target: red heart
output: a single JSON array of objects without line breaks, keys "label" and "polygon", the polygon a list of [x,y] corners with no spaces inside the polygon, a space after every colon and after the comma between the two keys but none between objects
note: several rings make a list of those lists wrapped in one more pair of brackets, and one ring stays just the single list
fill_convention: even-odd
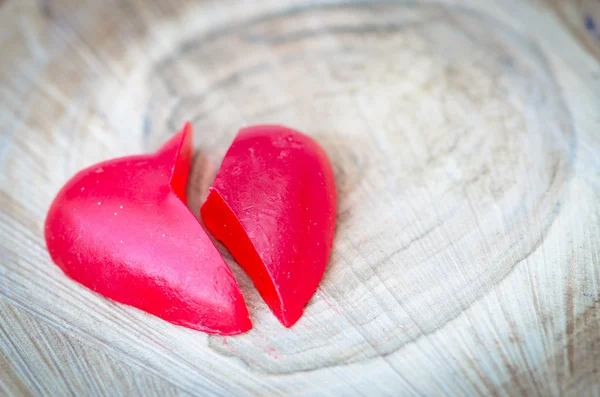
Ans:
[{"label": "red heart", "polygon": [[259,292],[272,311],[285,326],[289,327],[295,323],[303,313],[303,308],[315,291],[322,277],[333,243],[336,213],[336,189],[333,171],[325,151],[311,138],[291,129],[275,126],[258,126],[241,130],[226,154],[208,198],[201,208],[201,215],[209,231],[226,246],[252,279]]},{"label": "red heart", "polygon": [[150,155],[131,156],[100,163],[78,173],[60,190],[49,211],[45,226],[45,238],[53,261],[71,278],[113,300],[136,307],[172,323],[211,333],[229,335],[244,332],[252,327],[243,298],[231,272],[199,223],[186,206],[186,187],[193,149],[192,144],[191,126],[187,123],[183,130],[166,143],[159,151]]}]

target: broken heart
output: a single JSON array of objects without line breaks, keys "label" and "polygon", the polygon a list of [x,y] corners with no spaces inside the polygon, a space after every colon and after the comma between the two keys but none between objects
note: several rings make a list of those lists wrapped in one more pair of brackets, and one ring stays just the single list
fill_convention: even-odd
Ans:
[{"label": "broken heart", "polygon": [[[87,287],[115,301],[136,307],[172,323],[210,333],[229,335],[242,333],[252,328],[248,312],[239,288],[231,272],[199,223],[186,206],[186,189],[193,149],[190,123],[154,154],[125,157],[97,164],[78,173],[61,189],[50,208],[45,225],[45,238],[52,259],[67,275]],[[261,126],[242,130],[227,153],[201,214],[209,230],[226,246],[252,279],[262,297],[281,322],[288,327],[296,322],[321,279],[331,250],[335,225],[336,194],[332,168],[324,151],[315,141],[300,133],[283,127]]]}]

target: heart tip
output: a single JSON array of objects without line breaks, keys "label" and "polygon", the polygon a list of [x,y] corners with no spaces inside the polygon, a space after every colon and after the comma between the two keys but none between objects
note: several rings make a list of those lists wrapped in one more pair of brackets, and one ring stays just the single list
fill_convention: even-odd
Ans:
[{"label": "heart tip", "polygon": [[286,328],[290,328],[297,323],[300,318],[301,318],[303,314],[303,310],[302,309],[299,313],[293,316],[286,315],[282,316],[280,316],[276,314],[276,316],[282,325]]},{"label": "heart tip", "polygon": [[253,326],[249,315],[245,306],[237,308],[243,313],[236,313],[230,324],[230,328],[226,330],[221,329],[213,333],[218,334],[225,336],[233,336],[242,334],[247,332],[251,330]]},{"label": "heart tip", "polygon": [[234,330],[229,330],[225,331],[221,330],[218,330],[207,332],[215,335],[226,336],[235,336],[243,334],[251,330],[252,326],[251,322],[248,322],[247,326],[246,324]]}]

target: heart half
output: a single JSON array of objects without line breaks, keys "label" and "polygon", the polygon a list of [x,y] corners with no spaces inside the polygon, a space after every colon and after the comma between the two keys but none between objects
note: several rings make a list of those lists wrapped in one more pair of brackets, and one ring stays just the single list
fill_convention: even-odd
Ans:
[{"label": "heart half", "polygon": [[136,307],[172,323],[214,334],[231,335],[244,332],[252,328],[246,306],[234,277],[219,253],[195,217],[186,206],[186,186],[193,152],[191,128],[188,122],[183,129],[154,154],[125,157],[100,163],[78,173],[61,189],[50,208],[45,224],[45,238],[52,260],[71,278],[89,288],[115,301]]},{"label": "heart half", "polygon": [[283,325],[290,327],[301,317],[304,307],[315,291],[323,275],[333,243],[336,214],[336,190],[333,170],[325,151],[311,138],[295,130],[278,126],[256,126],[241,130],[226,154],[207,199],[201,209],[201,215],[208,230],[225,245],[251,278],[262,297]]}]

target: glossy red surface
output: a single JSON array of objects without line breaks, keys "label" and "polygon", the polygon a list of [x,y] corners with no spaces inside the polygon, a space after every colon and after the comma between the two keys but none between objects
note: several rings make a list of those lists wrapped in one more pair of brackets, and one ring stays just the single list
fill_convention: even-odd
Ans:
[{"label": "glossy red surface", "polygon": [[241,130],[226,155],[207,199],[201,209],[201,215],[207,227],[218,240],[222,241],[249,275],[263,298],[284,326],[290,327],[301,317],[304,307],[315,291],[322,277],[331,251],[335,229],[336,209],[336,191],[333,170],[325,152],[314,140],[299,132],[281,126],[257,126]]},{"label": "glossy red surface", "polygon": [[59,192],[50,209],[45,223],[45,238],[52,260],[70,277],[91,289],[109,298],[138,308],[175,324],[215,334],[232,335],[249,330],[251,325],[246,306],[233,275],[195,217],[186,206],[186,186],[193,152],[191,126],[187,125],[154,154],[126,157],[97,164],[76,174]]}]

